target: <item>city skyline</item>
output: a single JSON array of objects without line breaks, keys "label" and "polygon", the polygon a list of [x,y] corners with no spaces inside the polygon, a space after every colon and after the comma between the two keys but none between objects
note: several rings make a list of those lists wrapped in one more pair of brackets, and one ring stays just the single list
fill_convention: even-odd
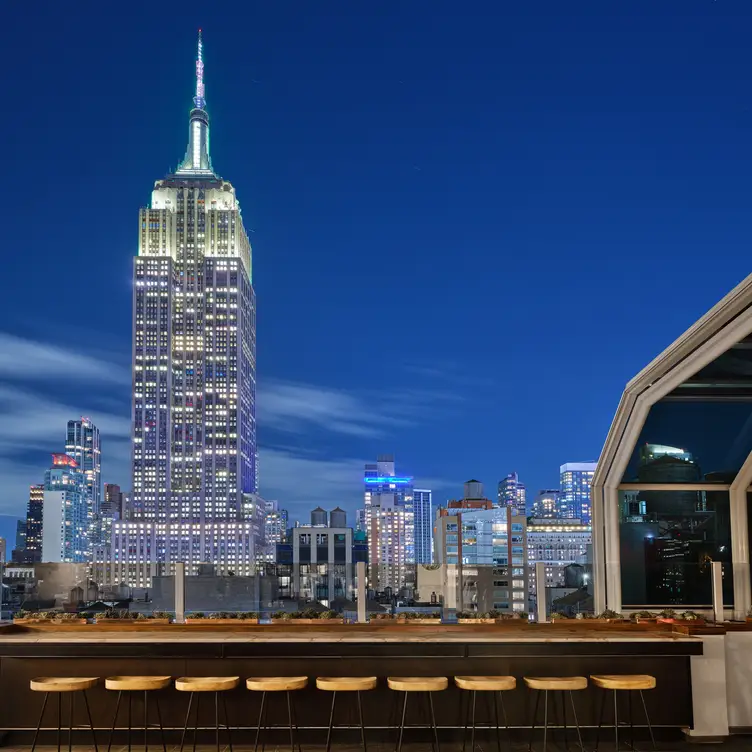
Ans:
[{"label": "city skyline", "polygon": [[[293,516],[319,502],[355,510],[361,464],[381,452],[393,452],[419,487],[431,488],[438,503],[469,477],[479,477],[489,489],[513,469],[531,490],[556,487],[558,465],[597,456],[624,382],[746,273],[743,188],[749,127],[734,116],[743,104],[734,57],[745,46],[729,24],[728,7],[682,18],[690,41],[673,38],[674,59],[683,59],[695,35],[707,35],[724,54],[700,53],[679,73],[660,43],[637,31],[638,41],[614,29],[639,11],[598,12],[579,30],[583,17],[552,14],[537,22],[522,9],[508,20],[520,39],[499,52],[486,32],[440,4],[420,56],[411,55],[407,35],[391,39],[396,58],[375,74],[368,63],[394,18],[387,9],[377,18],[349,9],[330,30],[327,17],[310,13],[300,49],[285,40],[283,19],[273,10],[262,11],[243,54],[230,25],[206,24],[212,70],[215,141],[223,167],[237,153],[231,176],[243,200],[260,270],[259,405],[261,492],[288,505]],[[16,117],[2,125],[5,140],[19,145],[9,156],[7,184],[35,201],[18,203],[8,242],[41,260],[51,280],[38,307],[23,304],[38,293],[29,276],[12,269],[6,279],[0,394],[17,433],[4,435],[0,463],[6,479],[0,498],[0,514],[22,517],[30,485],[37,482],[65,421],[89,414],[104,438],[102,479],[128,489],[130,283],[126,271],[135,247],[131,207],[145,203],[144,189],[184,132],[180,113],[190,88],[182,66],[202,19],[189,2],[181,24],[158,7],[149,30],[127,18],[103,52],[83,11],[71,7],[26,30],[22,8],[10,8],[11,47],[36,56],[41,66],[68,55],[82,75],[77,91],[103,91],[101,98],[74,94],[79,116],[61,121],[59,139],[47,139],[45,112],[71,108],[67,92],[25,70],[11,84]],[[375,251],[411,291],[415,312],[406,317],[364,305],[360,291]],[[679,291],[649,323],[612,304],[613,291],[600,281],[616,275],[626,290],[638,279],[645,294],[652,294],[639,270],[649,267],[661,289],[668,278]],[[434,304],[472,281],[507,279],[511,274],[520,285],[510,293],[516,315],[505,316],[489,287],[445,313]],[[100,304],[85,325],[49,326],[83,271]],[[90,225],[37,186],[42,169],[48,183],[85,197]],[[645,67],[676,75],[677,87],[661,99],[660,117],[641,118],[665,90],[657,76],[643,86]],[[379,326],[393,332],[389,368],[374,367],[372,340]],[[710,243],[727,261],[699,277],[693,273]],[[603,63],[579,83],[580,63],[567,55],[575,33],[580,56]],[[438,345],[436,321],[463,333],[453,350]],[[63,140],[76,157],[76,176],[48,150]],[[537,68],[534,32],[559,30]],[[40,207],[63,247],[51,250],[35,219]],[[144,93],[143,82],[155,73],[184,84]],[[718,121],[687,122],[686,111],[719,112]],[[443,63],[450,28],[463,54]],[[343,42],[349,27],[365,37],[362,52]],[[609,29],[612,49],[604,50],[589,31]],[[411,9],[402,20],[406,29],[420,30],[421,15]],[[135,40],[140,51],[129,70],[117,72]],[[562,333],[584,331],[586,347],[573,348]],[[528,213],[506,189],[521,180]],[[502,372],[494,350],[524,366]],[[465,369],[464,352],[481,353],[481,368]],[[124,99],[138,103],[136,118],[121,118]],[[91,190],[114,174],[119,178],[111,191]],[[643,43],[634,72],[621,67]],[[537,367],[541,353],[558,364],[554,370]],[[600,82],[617,80],[617,93],[602,93]],[[659,250],[681,246],[683,263]],[[544,285],[567,297],[532,295]],[[501,206],[507,235],[494,234]],[[427,143],[410,137],[411,129],[432,135]],[[537,228],[555,226],[555,244]],[[588,211],[572,213],[569,196]],[[706,165],[699,180],[689,164]],[[72,51],[64,30],[76,29]],[[14,539],[11,520],[0,534]],[[490,71],[483,54],[495,50]],[[666,147],[657,168],[653,153]],[[543,126],[539,112],[554,113]],[[504,75],[511,63],[521,75]],[[348,342],[344,369],[341,342]],[[318,60],[310,72],[302,62]]]}]

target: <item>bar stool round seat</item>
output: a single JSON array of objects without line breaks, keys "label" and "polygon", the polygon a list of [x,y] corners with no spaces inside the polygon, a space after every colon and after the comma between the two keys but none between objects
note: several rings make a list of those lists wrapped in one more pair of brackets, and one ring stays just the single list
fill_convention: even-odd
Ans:
[{"label": "bar stool round seat", "polygon": [[169,686],[172,680],[172,676],[113,676],[105,678],[105,687],[107,690],[122,691],[151,691],[164,689]]},{"label": "bar stool round seat", "polygon": [[610,690],[647,690],[656,688],[656,680],[654,676],[648,675],[591,675],[590,678],[595,685],[603,689]]},{"label": "bar stool round seat", "polygon": [[573,691],[586,689],[588,684],[587,678],[583,676],[571,676],[567,677],[524,677],[525,684],[531,689],[546,691]]},{"label": "bar stool round seat", "polygon": [[176,690],[186,692],[217,692],[228,691],[234,689],[239,685],[240,679],[237,675],[228,677],[180,677],[175,680],[175,686]]},{"label": "bar stool round seat", "polygon": [[31,691],[52,693],[50,692],[72,692],[81,691],[93,688],[99,680],[98,677],[40,677],[30,680],[30,686]]},{"label": "bar stool round seat", "polygon": [[448,684],[448,677],[388,677],[387,680],[388,687],[393,690],[405,692],[430,692],[447,690]]},{"label": "bar stool round seat", "polygon": [[318,689],[335,692],[344,691],[368,691],[376,688],[378,682],[377,677],[316,677],[316,685]]},{"label": "bar stool round seat", "polygon": [[457,687],[464,690],[477,691],[504,691],[516,689],[516,678],[512,676],[458,676],[453,678]]},{"label": "bar stool round seat", "polygon": [[246,683],[247,689],[252,691],[269,692],[276,692],[293,691],[305,689],[308,684],[308,677],[255,677],[247,678]]},{"label": "bar stool round seat", "polygon": [[57,698],[57,745],[59,751],[61,747],[63,724],[63,693],[67,693],[68,701],[68,721],[67,726],[69,751],[72,747],[72,738],[74,729],[79,727],[75,724],[74,701],[79,692],[83,698],[89,726],[94,744],[95,752],[98,752],[97,740],[87,696],[87,690],[94,688],[99,681],[99,677],[61,677],[37,677],[30,680],[30,691],[44,693],[44,698],[38,722],[33,739],[31,750],[35,751],[39,735],[50,695],[54,694]]}]

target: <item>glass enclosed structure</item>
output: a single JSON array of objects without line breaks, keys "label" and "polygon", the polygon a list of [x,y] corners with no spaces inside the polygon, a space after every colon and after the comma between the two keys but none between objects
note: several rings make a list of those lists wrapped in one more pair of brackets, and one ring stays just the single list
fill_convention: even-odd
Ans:
[{"label": "glass enclosed structure", "polygon": [[599,460],[592,487],[595,589],[596,608],[631,609],[666,607],[707,609],[711,607],[711,563],[722,562],[724,607],[740,618],[750,606],[748,497],[752,480],[752,279],[751,275],[642,371],[627,385]]}]

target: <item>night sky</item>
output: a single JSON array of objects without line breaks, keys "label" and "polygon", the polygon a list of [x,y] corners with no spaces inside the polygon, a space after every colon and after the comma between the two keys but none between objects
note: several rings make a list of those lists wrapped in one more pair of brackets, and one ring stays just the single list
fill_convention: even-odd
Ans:
[{"label": "night sky", "polygon": [[[3,270],[0,303],[0,515],[22,516],[30,483],[41,482],[50,452],[62,450],[67,419],[88,414],[103,431],[104,480],[129,487],[131,268],[137,247],[138,209],[149,202],[151,187],[185,155],[197,27],[203,28],[214,169],[236,186],[254,251],[254,282],[258,298],[258,404],[261,494],[279,500],[301,519],[316,504],[354,509],[362,497],[362,464],[380,453],[396,453],[399,473],[414,475],[442,500],[460,494],[462,481],[477,476],[493,497],[497,480],[515,469],[532,490],[557,486],[559,464],[597,458],[624,384],[750,271],[752,184],[752,4],[747,0],[603,0],[344,2],[178,3],[5,3],[3,12],[2,223]],[[0,522],[0,535],[13,535],[9,516]]]}]

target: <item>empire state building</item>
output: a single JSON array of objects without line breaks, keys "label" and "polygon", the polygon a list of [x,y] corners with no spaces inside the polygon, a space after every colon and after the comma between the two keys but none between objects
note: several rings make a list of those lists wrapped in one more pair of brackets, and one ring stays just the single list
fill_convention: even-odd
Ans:
[{"label": "empire state building", "polygon": [[176,561],[186,562],[188,571],[204,561],[241,574],[252,564],[261,527],[257,496],[256,391],[256,302],[252,283],[251,248],[233,185],[215,174],[210,155],[210,123],[205,100],[203,43],[199,31],[195,91],[189,122],[187,151],[177,170],[155,184],[149,207],[140,209],[138,253],[134,266],[132,434],[132,490],[126,520],[113,524],[112,551],[99,558],[112,567],[101,579],[148,586],[151,575],[171,573]]}]

